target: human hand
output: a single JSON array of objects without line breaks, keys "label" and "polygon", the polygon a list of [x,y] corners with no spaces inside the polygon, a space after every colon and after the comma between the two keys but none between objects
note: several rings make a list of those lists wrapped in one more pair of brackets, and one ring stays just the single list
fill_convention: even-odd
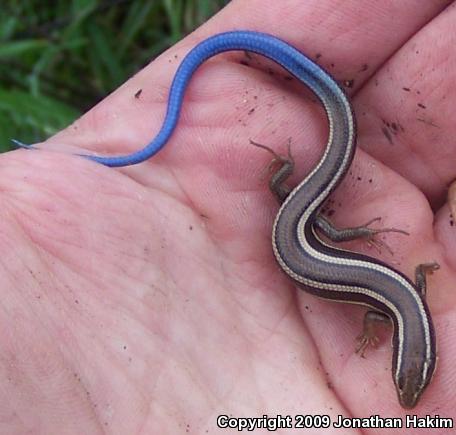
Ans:
[{"label": "human hand", "polygon": [[360,149],[351,172],[333,198],[334,222],[345,226],[359,224],[381,214],[385,225],[407,230],[412,236],[389,235],[387,240],[396,255],[371,251],[362,242],[350,246],[379,257],[411,276],[416,263],[437,260],[442,269],[430,279],[428,297],[437,332],[439,359],[436,375],[415,411],[421,415],[455,416],[450,372],[453,265],[448,209],[442,205],[447,182],[454,178],[451,155],[452,77],[441,64],[453,53],[449,38],[454,7],[438,15],[446,2],[421,3],[417,14],[415,1],[387,7],[363,2],[363,11],[345,2],[267,2],[234,2],[201,29],[173,47],[73,125],[40,146],[40,151],[20,151],[2,155],[4,294],[2,349],[4,378],[3,408],[9,422],[5,433],[20,433],[40,425],[42,433],[56,433],[62,422],[68,433],[154,433],[213,432],[218,414],[241,416],[324,414],[402,416],[391,377],[391,352],[387,333],[380,347],[360,359],[353,351],[365,309],[321,301],[300,291],[281,273],[271,254],[270,231],[277,207],[261,176],[269,157],[248,144],[250,139],[283,149],[290,136],[296,163],[296,182],[311,170],[323,150],[327,128],[322,111],[297,84],[286,80],[280,69],[260,57],[231,52],[208,62],[198,70],[187,93],[179,125],[169,144],[154,158],[133,168],[111,169],[65,153],[74,147],[108,155],[125,154],[141,147],[157,131],[164,114],[170,79],[184,54],[200,40],[216,32],[244,28],[269,32],[293,44],[343,81],[354,79],[353,102],[358,121]]}]

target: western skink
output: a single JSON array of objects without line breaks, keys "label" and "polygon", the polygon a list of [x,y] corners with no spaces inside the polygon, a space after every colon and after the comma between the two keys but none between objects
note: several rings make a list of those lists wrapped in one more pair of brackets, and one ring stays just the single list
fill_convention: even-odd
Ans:
[{"label": "western skink", "polygon": [[[274,223],[272,237],[273,251],[280,266],[297,285],[316,296],[337,301],[365,305],[389,317],[393,324],[393,362],[392,373],[400,404],[407,408],[414,407],[435,371],[436,359],[435,341],[433,325],[425,299],[425,271],[436,269],[437,265],[423,265],[417,268],[417,283],[415,284],[404,275],[382,262],[364,255],[334,248],[321,240],[318,232],[336,240],[335,230],[328,221],[318,213],[323,203],[344,177],[352,161],[356,144],[356,127],[351,105],[344,92],[329,74],[303,54],[282,40],[267,34],[249,31],[232,31],[213,36],[201,42],[186,55],[175,74],[170,90],[166,115],[160,131],[152,141],[142,149],[131,154],[117,157],[107,157],[88,155],[84,157],[107,166],[116,167],[131,165],[145,161],[155,154],[167,143],[177,124],[185,91],[191,77],[197,68],[207,59],[220,53],[232,50],[245,50],[265,56],[279,64],[315,93],[323,105],[329,122],[329,137],[325,152],[317,166],[288,194],[278,194],[282,204]],[[278,175],[281,183],[289,173]],[[358,237],[356,231],[351,238]]]}]

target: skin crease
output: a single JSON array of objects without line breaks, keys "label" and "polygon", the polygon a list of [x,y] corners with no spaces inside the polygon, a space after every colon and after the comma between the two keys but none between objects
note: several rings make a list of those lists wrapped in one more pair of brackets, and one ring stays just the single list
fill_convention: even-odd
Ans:
[{"label": "skin crease", "polygon": [[[275,264],[270,245],[272,222],[278,207],[268,189],[264,170],[271,156],[248,144],[250,138],[284,152],[289,137],[297,168],[291,182],[297,182],[314,166],[326,143],[327,124],[320,108],[298,84],[284,79],[282,71],[260,57],[247,58],[243,52],[225,54],[201,66],[191,83],[178,127],[170,143],[152,160],[130,168],[110,169],[71,155],[77,149],[108,155],[127,154],[148,142],[159,128],[165,109],[167,89],[180,60],[196,42],[214,33],[234,29],[266,31],[286,40],[327,68],[339,81],[353,79],[351,93],[359,128],[359,145],[351,172],[332,198],[333,222],[341,226],[356,226],[382,215],[381,226],[405,229],[411,236],[390,233],[381,237],[395,253],[374,250],[361,240],[345,245],[382,259],[412,277],[416,263],[438,261],[442,268],[428,279],[428,299],[436,329],[439,358],[435,377],[412,413],[456,417],[455,379],[452,368],[455,355],[455,235],[444,200],[448,183],[455,179],[454,34],[455,7],[444,1],[362,1],[306,1],[236,1],[202,27],[160,57],[70,127],[33,151],[19,150],[0,156],[1,240],[0,378],[0,434],[135,434],[218,433],[216,418],[221,414],[240,416],[319,414],[367,417],[374,413],[385,417],[404,416],[406,411],[399,406],[391,376],[390,330],[380,327],[380,347],[367,350],[363,359],[353,353],[365,309],[321,300],[296,289]],[[402,428],[388,433],[419,433],[419,429]],[[325,433],[341,432],[330,427]]]}]

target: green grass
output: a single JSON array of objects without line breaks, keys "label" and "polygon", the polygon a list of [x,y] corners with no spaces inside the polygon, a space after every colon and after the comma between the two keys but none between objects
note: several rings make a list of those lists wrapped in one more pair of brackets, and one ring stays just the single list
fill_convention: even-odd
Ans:
[{"label": "green grass", "polygon": [[43,140],[68,125],[167,48],[204,22],[226,4],[229,0],[83,0],[44,2],[33,0],[3,0],[0,12],[0,151],[12,149],[11,138],[16,138],[26,143],[33,143]]}]

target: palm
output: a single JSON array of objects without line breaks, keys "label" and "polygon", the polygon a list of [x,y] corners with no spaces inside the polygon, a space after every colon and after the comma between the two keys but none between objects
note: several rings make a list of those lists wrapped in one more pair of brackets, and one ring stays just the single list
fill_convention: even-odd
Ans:
[{"label": "palm", "polygon": [[[270,247],[271,224],[277,207],[261,176],[270,157],[248,144],[249,137],[280,149],[290,136],[297,165],[296,181],[313,166],[324,145],[327,126],[319,108],[279,74],[269,75],[260,68],[247,68],[240,59],[254,67],[267,62],[238,53],[222,56],[201,68],[191,84],[179,126],[169,145],[154,159],[135,167],[113,170],[61,152],[17,152],[2,156],[4,300],[2,352],[6,377],[3,406],[21,416],[12,422],[12,428],[26,428],[29,423],[20,413],[33,409],[32,424],[41,414],[52,433],[52,414],[64,421],[69,433],[93,433],[101,426],[116,433],[175,433],[213,429],[217,414],[230,414],[236,416],[314,413],[368,415],[373,413],[400,414],[390,374],[391,355],[387,338],[364,360],[353,354],[354,338],[360,331],[363,309],[320,301],[297,290],[275,265]],[[419,412],[451,416],[454,408],[442,383],[452,357],[448,355],[450,303],[445,310],[436,301],[446,301],[451,291],[451,258],[442,256],[451,249],[447,208],[439,211],[434,225],[430,204],[440,208],[446,183],[455,177],[451,163],[451,125],[452,84],[442,67],[433,72],[431,68],[448,55],[450,43],[417,55],[417,46],[426,48],[433,42],[433,22],[407,42],[402,43],[439,10],[426,10],[412,22],[413,11],[403,7],[403,21],[395,39],[386,28],[364,41],[350,39],[337,48],[325,42],[346,32],[340,26],[365,31],[359,23],[341,22],[329,26],[320,40],[309,30],[286,34],[287,26],[270,30],[309,54],[324,53],[319,62],[341,79],[355,77],[354,107],[359,121],[359,145],[371,155],[358,151],[352,172],[335,195],[333,220],[340,225],[358,225],[380,214],[385,225],[406,229],[412,236],[388,235],[388,243],[396,255],[381,252],[380,256],[411,276],[416,263],[437,260],[443,269],[430,280],[429,298],[435,321],[441,357],[436,377],[421,401]],[[161,121],[170,74],[176,69],[175,52],[181,57],[196,42],[192,40],[167,53],[71,127],[50,140],[50,149],[73,145],[108,154],[126,154],[149,140]],[[307,21],[320,21],[311,7],[288,1]],[[439,32],[451,23],[452,10],[437,19]],[[239,16],[240,3],[234,3],[223,14]],[[378,255],[361,242],[354,247]],[[380,69],[381,64],[402,45],[401,49]],[[221,31],[213,20],[209,32]],[[139,100],[133,97],[138,88],[144,89]],[[385,26],[379,17],[368,16]]]}]

